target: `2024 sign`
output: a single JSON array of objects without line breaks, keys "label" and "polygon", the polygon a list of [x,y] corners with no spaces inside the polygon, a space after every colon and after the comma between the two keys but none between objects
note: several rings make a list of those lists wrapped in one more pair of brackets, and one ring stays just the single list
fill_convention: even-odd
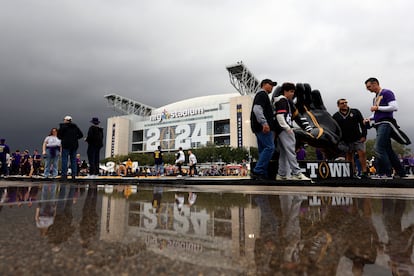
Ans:
[{"label": "2024 sign", "polygon": [[192,147],[192,144],[196,144],[205,145],[210,140],[210,136],[207,132],[207,122],[200,122],[196,123],[193,123],[162,127],[155,127],[147,129],[145,134],[146,140],[146,151],[153,151],[157,149],[160,144],[163,149],[177,149],[180,147],[187,149]]}]

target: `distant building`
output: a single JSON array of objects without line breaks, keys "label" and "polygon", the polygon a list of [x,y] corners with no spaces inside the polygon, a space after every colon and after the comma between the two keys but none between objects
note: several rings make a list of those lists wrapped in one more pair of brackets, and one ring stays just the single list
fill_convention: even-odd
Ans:
[{"label": "distant building", "polygon": [[126,98],[116,95],[109,95],[105,97],[116,107],[127,113],[133,114],[108,118],[107,123],[106,147],[105,158],[117,155],[125,155],[131,152],[145,153],[154,151],[160,145],[164,151],[174,151],[181,147],[185,149],[202,147],[209,143],[217,145],[227,145],[233,147],[248,147],[257,146],[255,137],[250,128],[250,112],[253,98],[249,95],[241,95],[237,93],[198,97],[170,104],[157,108],[153,108]]},{"label": "distant building", "polygon": [[125,155],[131,152],[145,153],[152,152],[159,146],[165,151],[176,151],[180,146],[184,149],[197,148],[211,143],[219,146],[226,145],[236,148],[243,147],[257,147],[256,139],[250,128],[250,113],[254,95],[259,87],[259,82],[243,63],[240,61],[226,67],[229,74],[230,82],[239,93],[213,95],[194,98],[181,101],[156,108],[114,94],[105,96],[110,105],[127,115],[108,118],[107,125],[106,157],[111,157],[117,155]]}]

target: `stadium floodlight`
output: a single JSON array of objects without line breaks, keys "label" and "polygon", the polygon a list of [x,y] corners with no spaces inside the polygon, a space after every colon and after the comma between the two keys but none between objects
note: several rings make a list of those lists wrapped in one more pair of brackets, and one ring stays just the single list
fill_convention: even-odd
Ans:
[{"label": "stadium floodlight", "polygon": [[150,116],[152,113],[153,107],[140,103],[131,99],[126,98],[119,95],[114,94],[110,94],[105,96],[110,106],[124,114],[128,115],[133,114],[143,116]]},{"label": "stadium floodlight", "polygon": [[254,95],[258,89],[260,84],[256,78],[247,68],[241,61],[233,65],[230,65],[226,67],[229,73],[230,81],[234,88],[242,95]]}]

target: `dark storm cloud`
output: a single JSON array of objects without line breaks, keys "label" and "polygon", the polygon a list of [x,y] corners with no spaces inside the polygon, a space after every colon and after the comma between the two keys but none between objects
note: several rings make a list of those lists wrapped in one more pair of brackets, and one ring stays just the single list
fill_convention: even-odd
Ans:
[{"label": "dark storm cloud", "polygon": [[[278,81],[309,82],[315,88],[320,89],[330,112],[335,112],[337,97],[347,97],[352,106],[360,109],[367,117],[372,95],[365,90],[363,83],[369,76],[377,76],[384,87],[395,90],[401,107],[396,115],[403,127],[414,137],[414,132],[407,120],[411,106],[409,84],[414,65],[413,38],[407,34],[414,22],[410,13],[413,3],[402,0],[393,1],[392,6],[386,1],[337,1],[330,3],[320,0],[275,3],[271,1],[246,2],[240,1],[209,1],[209,5],[192,1],[81,1],[77,0],[51,1],[13,1],[5,0],[0,11],[0,92],[2,98],[0,136],[5,137],[13,149],[39,148],[50,128],[58,125],[65,114],[70,114],[86,134],[91,116],[98,116],[105,126],[106,118],[117,114],[107,106],[104,95],[114,93],[157,107],[179,100],[198,96],[233,92],[225,66],[242,60],[258,78],[271,77]],[[391,15],[392,20],[377,20]]]}]

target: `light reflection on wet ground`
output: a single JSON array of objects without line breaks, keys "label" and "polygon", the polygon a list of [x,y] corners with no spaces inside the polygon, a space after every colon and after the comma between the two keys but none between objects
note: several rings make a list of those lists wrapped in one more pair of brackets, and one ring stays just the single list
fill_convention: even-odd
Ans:
[{"label": "light reflection on wet ground", "polygon": [[0,188],[0,275],[36,274],[109,274],[206,275],[390,275],[412,275],[414,271],[413,239],[414,235],[414,196],[392,196],[344,193],[309,191],[300,193],[300,188],[287,188],[266,193],[266,187],[248,187],[242,192],[233,187],[164,187],[156,185],[143,187],[134,185],[74,185],[58,183],[7,186],[2,182]]}]

